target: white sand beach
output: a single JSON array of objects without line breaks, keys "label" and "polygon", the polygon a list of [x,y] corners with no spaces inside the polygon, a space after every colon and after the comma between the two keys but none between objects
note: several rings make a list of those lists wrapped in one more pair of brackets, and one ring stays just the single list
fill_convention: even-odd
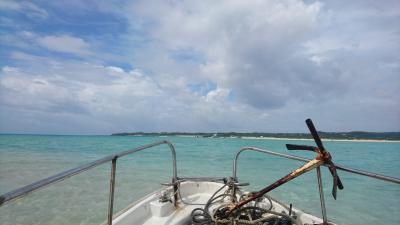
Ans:
[{"label": "white sand beach", "polygon": [[[322,138],[323,141],[332,142],[393,142],[397,143],[400,142],[399,140],[383,140],[365,139],[326,139]],[[257,139],[264,140],[262,139],[269,140],[288,140],[305,141],[313,141],[313,139],[293,138],[285,138],[267,137],[240,137],[243,139]]]}]

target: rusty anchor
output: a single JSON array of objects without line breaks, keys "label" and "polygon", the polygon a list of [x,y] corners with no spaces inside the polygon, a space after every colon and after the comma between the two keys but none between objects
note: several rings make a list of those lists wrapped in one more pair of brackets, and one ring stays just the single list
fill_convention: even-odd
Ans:
[{"label": "rusty anchor", "polygon": [[[225,212],[219,215],[224,218],[228,218],[231,214],[244,205],[261,197],[265,194],[278,187],[303,174],[313,169],[318,168],[323,164],[327,165],[331,174],[333,178],[333,183],[332,194],[335,200],[336,199],[337,193],[337,188],[342,189],[344,188],[342,183],[337,173],[336,168],[333,162],[330,154],[324,147],[311,119],[307,119],[306,123],[315,142],[317,147],[312,146],[300,145],[287,144],[286,146],[288,150],[304,150],[316,152],[317,156],[312,160],[278,180],[272,184],[256,192],[253,192],[249,197],[238,202],[227,208]],[[326,215],[324,215],[324,220],[323,224],[328,224],[327,222]]]}]

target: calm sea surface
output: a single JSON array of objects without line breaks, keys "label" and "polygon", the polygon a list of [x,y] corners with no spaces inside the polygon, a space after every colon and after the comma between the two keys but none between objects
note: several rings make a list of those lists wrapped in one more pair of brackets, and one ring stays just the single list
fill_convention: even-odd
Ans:
[{"label": "calm sea surface", "polygon": [[[252,146],[285,152],[285,143],[314,144],[308,141],[225,139],[178,137],[123,137],[101,136],[68,136],[0,135],[0,190],[1,194],[64,170],[92,161],[107,155],[164,139],[172,142],[176,147],[178,166],[178,176],[232,176],[232,160],[237,150],[244,146]],[[36,192],[20,200],[0,208],[0,224],[5,225],[46,224],[53,225],[100,224],[106,220],[107,211],[110,164],[106,164],[95,169]],[[339,171],[345,189],[338,192],[338,200],[334,201],[330,194],[332,185],[332,179],[324,167],[323,174],[325,197],[327,201],[328,217],[336,223],[352,225],[363,224],[371,225],[375,224],[396,225],[400,224],[400,185],[388,183]],[[172,173],[171,155],[166,146],[138,153],[118,160],[116,185],[115,212],[122,209],[145,194],[161,187],[160,183],[170,181]],[[400,143],[342,142],[325,142],[336,163],[355,168],[362,169],[391,176],[400,177]],[[240,181],[251,183],[247,190],[254,191],[269,184],[301,165],[302,163],[280,158],[274,158],[260,153],[246,152],[239,159],[238,174]],[[271,195],[308,212],[320,216],[319,197],[315,170],[271,192]],[[314,154],[301,152],[290,153],[311,158]]]}]

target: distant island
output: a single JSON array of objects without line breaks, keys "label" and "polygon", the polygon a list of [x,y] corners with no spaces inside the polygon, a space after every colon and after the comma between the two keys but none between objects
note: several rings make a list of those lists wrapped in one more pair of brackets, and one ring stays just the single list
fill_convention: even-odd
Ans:
[{"label": "distant island", "polygon": [[[256,132],[248,133],[226,132],[207,133],[199,132],[200,133],[192,132],[129,132],[125,132],[123,133],[113,133],[112,136],[186,136],[204,138],[249,138],[266,139],[270,138],[289,139],[312,139],[311,135],[307,133],[266,133]],[[366,132],[362,131],[342,132],[327,132],[319,131],[320,136],[324,139],[341,140],[363,140],[400,141],[400,132]]]}]

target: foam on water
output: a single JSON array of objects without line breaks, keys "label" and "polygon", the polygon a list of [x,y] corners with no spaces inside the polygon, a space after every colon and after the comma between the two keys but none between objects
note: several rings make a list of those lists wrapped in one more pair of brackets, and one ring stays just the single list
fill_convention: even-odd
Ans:
[{"label": "foam on water", "polygon": [[[233,156],[239,148],[245,146],[252,146],[285,152],[284,143],[313,144],[307,141],[224,139],[177,137],[122,137],[100,136],[42,136],[20,135],[0,135],[0,194],[37,180],[116,152],[129,149],[166,138],[176,145],[178,165],[178,176],[231,176]],[[7,225],[26,224],[99,224],[105,221],[108,201],[108,183],[111,164],[107,164],[32,194],[25,198],[0,208],[1,224]],[[338,192],[338,200],[334,201],[330,195],[332,180],[327,170],[323,168],[323,177],[329,218],[340,224],[394,224],[400,224],[399,214],[400,204],[400,186],[339,171],[340,175],[345,186],[344,190]],[[160,187],[160,183],[170,181],[172,172],[171,157],[167,147],[163,146],[151,151],[146,151],[118,160],[116,188],[115,211],[120,210],[134,201]],[[359,169],[363,169],[392,176],[399,177],[400,165],[400,143],[342,142],[326,142],[326,146],[332,154],[336,163]],[[269,184],[302,164],[301,163],[252,152],[243,153],[239,161],[238,176],[241,181],[252,183],[248,190],[256,190]],[[314,171],[296,179],[272,192],[271,195],[315,215],[320,215],[318,188]],[[290,153],[313,158],[313,153],[297,152]]]}]

